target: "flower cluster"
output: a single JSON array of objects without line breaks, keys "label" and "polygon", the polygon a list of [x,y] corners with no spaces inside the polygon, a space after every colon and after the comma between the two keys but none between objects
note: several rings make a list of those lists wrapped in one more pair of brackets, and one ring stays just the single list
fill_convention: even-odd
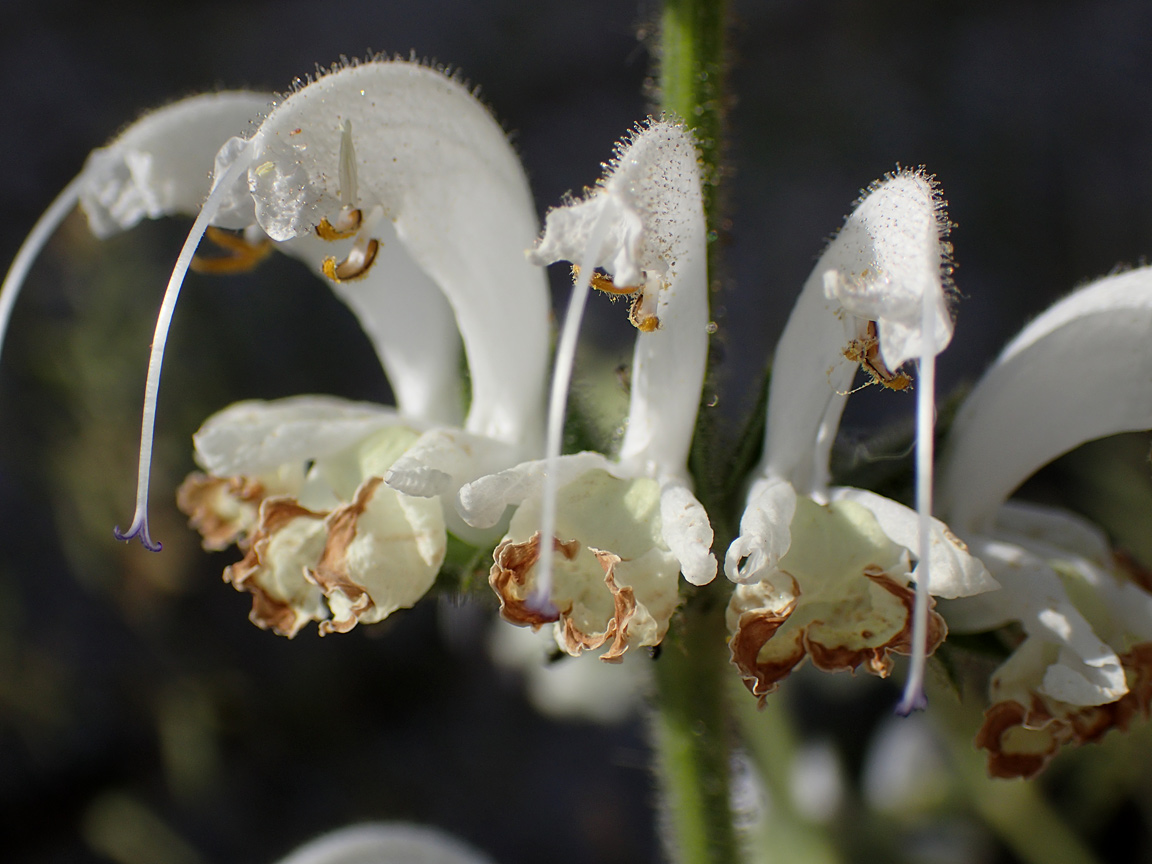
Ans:
[{"label": "flower cluster", "polygon": [[[1116,555],[1099,529],[1070,514],[1006,500],[1040,466],[1088,439],[1152,426],[1152,270],[1145,268],[1102,279],[1053,307],[1017,336],[965,401],[946,440],[937,507],[933,504],[934,362],[954,333],[949,225],[936,181],[922,170],[899,170],[867,189],[806,280],[774,355],[761,461],[745,482],[739,536],[720,550],[688,465],[709,350],[708,243],[696,146],[690,131],[672,120],[649,120],[626,136],[597,186],[547,214],[542,237],[524,171],[498,123],[462,82],[424,64],[380,58],[337,67],[283,97],[229,92],[187,99],[148,115],[92,158],[36,226],[13,265],[0,296],[0,338],[27,269],[62,216],[79,202],[98,237],[128,228],[144,217],[196,214],[158,318],[145,398],[136,515],[127,533],[154,549],[147,518],[152,429],[167,329],[187,269],[235,273],[276,249],[303,262],[354,312],[373,344],[396,397],[392,407],[317,395],[232,405],[207,420],[193,440],[200,471],[187,479],[177,501],[209,549],[240,548],[224,579],[252,596],[252,622],[290,637],[315,620],[322,635],[380,621],[433,589],[452,538],[493,553],[489,579],[506,621],[538,631],[548,624],[558,650],[617,663],[635,649],[660,645],[685,594],[712,582],[723,559],[731,659],[754,696],[762,700],[805,661],[826,672],[858,669],[887,677],[896,654],[913,656],[903,709],[920,707],[923,663],[950,631],[983,632],[1014,622],[1024,634],[990,681],[990,707],[977,739],[995,776],[1032,776],[1065,744],[1088,741],[1149,711],[1152,690],[1152,577]],[[630,298],[628,316],[637,329],[622,438],[613,453],[560,451],[581,312],[592,289]],[[832,482],[830,456],[847,399],[861,374],[866,384],[916,392],[916,506]],[[571,262],[575,284],[556,355],[548,407],[549,316],[544,265]],[[221,251],[196,254],[205,236]]]}]

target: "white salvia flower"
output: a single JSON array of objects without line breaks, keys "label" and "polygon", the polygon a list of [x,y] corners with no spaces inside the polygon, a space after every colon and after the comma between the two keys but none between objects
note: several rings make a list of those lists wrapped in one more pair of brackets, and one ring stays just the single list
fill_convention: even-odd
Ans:
[{"label": "white salvia flower", "polygon": [[[396,409],[319,397],[240,403],[210,418],[196,436],[197,462],[209,473],[188,478],[179,500],[212,549],[238,542],[247,554],[225,574],[236,587],[252,593],[255,622],[291,636],[309,620],[322,620],[321,632],[343,631],[414,603],[432,585],[446,552],[447,529],[468,527],[445,505],[462,483],[540,452],[548,325],[545,277],[522,254],[536,236],[537,222],[523,169],[494,118],[463,84],[435,69],[405,61],[375,61],[338,68],[282,99],[248,138],[232,138],[218,150],[212,188],[174,270],[156,327],[146,395],[136,516],[125,537],[139,535],[148,548],[147,501],[152,428],[165,336],[182,280],[208,224],[243,230],[245,238],[265,237],[318,271],[357,315],[373,343],[397,398]],[[467,359],[472,400],[466,417],[461,417],[460,345]],[[383,483],[397,473],[404,456],[397,489]]]},{"label": "white salvia flower", "polygon": [[[483,478],[462,488],[459,501],[463,517],[478,528],[493,525],[510,505],[517,507],[507,534],[497,549],[490,582],[501,596],[503,616],[517,624],[537,626],[553,620],[557,643],[570,654],[609,645],[600,658],[617,661],[629,648],[660,643],[678,601],[678,574],[695,584],[708,583],[717,571],[708,516],[690,490],[686,465],[703,381],[707,347],[706,236],[696,150],[690,134],[681,126],[656,121],[638,131],[620,147],[605,179],[583,200],[551,211],[533,259],[543,264],[565,259],[579,264],[580,270],[558,348],[549,422],[548,456]],[[617,293],[635,292],[632,318],[637,327],[627,430],[616,460],[591,452],[559,456],[561,427],[576,339],[587,291],[592,284]],[[611,282],[593,273],[598,266],[609,274]]]},{"label": "white salvia flower", "polygon": [[[772,369],[763,460],[749,491],[740,533],[726,553],[725,572],[737,585],[728,612],[733,658],[754,694],[764,697],[806,657],[827,672],[863,666],[885,677],[891,669],[890,653],[910,653],[922,660],[944,637],[943,621],[928,609],[927,593],[947,597],[966,596],[995,586],[984,569],[940,522],[931,519],[932,363],[951,338],[952,328],[944,286],[949,271],[946,216],[933,179],[918,171],[901,171],[871,188],[821,257],[803,289],[776,350]],[[860,489],[828,488],[829,455],[858,366],[874,381],[892,389],[906,389],[912,381],[898,368],[914,356],[920,360],[917,461],[919,514],[896,502]],[[920,679],[913,673],[902,709],[909,710],[920,702]],[[920,589],[915,598],[909,583],[914,579]],[[909,553],[919,559],[911,573]]]},{"label": "white salvia flower", "polygon": [[0,291],[0,342],[2,346],[13,308],[28,271],[50,236],[78,202],[82,205],[93,233],[102,238],[135,226],[141,219],[196,213],[207,194],[215,153],[228,138],[242,133],[269,108],[272,96],[248,92],[224,92],[188,98],[145,115],[103,148],[97,149],[89,156],[80,174],[68,184],[37,222],[17,253]]},{"label": "white salvia flower", "polygon": [[984,561],[1003,589],[943,606],[950,627],[962,631],[988,630],[1012,621],[1020,622],[1026,638],[993,676],[990,687],[992,704],[976,742],[989,751],[989,771],[997,777],[1031,776],[1038,773],[1063,744],[1093,740],[1114,726],[1122,728],[1138,713],[1147,714],[1152,701],[1152,600],[1149,577],[1115,556],[1100,529],[1065,511],[1005,500],[1038,468],[1085,442],[1108,435],[1152,428],[1152,351],[1148,351],[1148,334],[1152,332],[1152,268],[1145,267],[1099,280],[1063,299],[1034,320],[1006,347],[963,404],[954,423],[942,463],[939,511]]},{"label": "white salvia flower", "polygon": [[321,836],[305,844],[280,860],[277,864],[492,864],[491,859],[452,836],[433,828],[402,822],[388,823],[371,823],[346,827]]}]

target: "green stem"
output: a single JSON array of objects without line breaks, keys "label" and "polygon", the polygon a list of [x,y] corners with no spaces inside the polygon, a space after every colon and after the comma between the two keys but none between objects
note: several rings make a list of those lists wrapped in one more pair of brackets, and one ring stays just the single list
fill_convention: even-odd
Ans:
[{"label": "green stem", "polygon": [[[690,589],[657,665],[657,711],[653,727],[665,814],[664,831],[671,859],[682,864],[736,864],[738,857],[729,792],[732,723],[726,689],[728,658],[724,613],[730,586],[721,578],[703,589]],[[719,200],[723,144],[726,0],[664,0],[658,48],[660,109],[667,115],[681,118],[695,133],[701,156],[705,211],[711,242],[721,224]],[[717,549],[724,549],[731,539],[717,466],[710,446],[712,418],[705,410],[699,419],[692,461],[698,496],[712,517]],[[718,272],[717,244],[710,242],[708,264],[712,281]]]},{"label": "green stem", "polygon": [[667,639],[656,667],[658,702],[653,724],[659,776],[662,786],[664,813],[663,831],[671,860],[680,864],[734,864],[739,860],[729,797],[730,724],[726,670],[728,654],[723,613],[725,586],[714,584],[689,597],[674,634]]},{"label": "green stem", "polygon": [[[671,860],[684,864],[735,864],[739,859],[730,803],[729,780],[732,726],[727,690],[729,660],[724,612],[731,586],[722,577],[703,589],[687,589],[684,604],[665,643],[656,674],[658,694],[653,730],[664,808],[664,832]],[[725,100],[724,96],[726,0],[665,0],[658,46],[660,109],[667,115],[681,118],[695,133],[701,157],[705,211],[710,241],[715,240],[720,224],[720,189]],[[732,538],[718,462],[714,458],[711,412],[701,411],[691,463],[698,495],[712,519],[716,549],[725,549]],[[717,243],[709,242],[709,277],[714,283],[719,269]]]}]

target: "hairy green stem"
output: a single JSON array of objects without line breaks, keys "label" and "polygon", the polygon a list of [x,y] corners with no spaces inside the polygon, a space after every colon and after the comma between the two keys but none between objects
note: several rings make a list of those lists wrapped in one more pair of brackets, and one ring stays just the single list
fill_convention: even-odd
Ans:
[{"label": "hairy green stem", "polygon": [[[679,864],[735,864],[739,859],[730,801],[730,766],[733,728],[727,691],[728,653],[724,612],[731,587],[722,577],[702,589],[689,589],[657,665],[657,701],[653,730],[664,810],[664,835],[670,858]],[[658,46],[660,109],[667,115],[681,118],[694,132],[700,149],[705,209],[710,241],[714,241],[721,223],[720,196],[725,99],[724,95],[726,0],[664,0]],[[716,549],[726,549],[731,537],[719,462],[714,457],[711,411],[701,411],[691,463],[699,497],[712,518]],[[709,279],[714,282],[719,271],[717,243],[709,242]],[[709,382],[704,393],[715,392]]]},{"label": "hairy green stem", "polygon": [[664,807],[662,831],[671,860],[680,864],[733,864],[739,860],[730,803],[729,782],[731,735],[726,670],[728,653],[723,615],[726,586],[713,584],[689,597],[674,634],[667,639],[656,667],[658,701],[653,728]]}]

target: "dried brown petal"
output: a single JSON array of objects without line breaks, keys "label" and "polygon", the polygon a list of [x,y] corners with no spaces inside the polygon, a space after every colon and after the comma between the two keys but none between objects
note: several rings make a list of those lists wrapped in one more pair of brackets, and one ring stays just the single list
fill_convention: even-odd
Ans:
[{"label": "dried brown petal", "polygon": [[253,595],[253,605],[249,618],[258,626],[292,638],[309,620],[321,620],[326,615],[319,591],[304,578],[305,569],[320,556],[326,532],[324,524],[325,514],[307,510],[292,498],[265,498],[260,507],[259,521],[244,559],[224,570],[224,579],[237,589]]},{"label": "dried brown petal", "polygon": [[990,706],[975,740],[976,747],[988,751],[988,772],[991,777],[1029,779],[1040,773],[1062,746],[1076,746],[1098,740],[1113,728],[1124,732],[1138,715],[1147,720],[1152,704],[1152,643],[1141,643],[1119,656],[1128,680],[1129,692],[1114,702],[1097,706],[1072,706],[1034,693],[1028,710],[1017,700],[1006,700]]},{"label": "dried brown petal", "polygon": [[245,545],[246,535],[257,521],[260,503],[266,495],[266,489],[262,483],[252,478],[242,477],[219,478],[194,471],[177,490],[177,507],[189,517],[189,525],[202,534],[203,549],[219,552],[235,542]]},{"label": "dried brown petal", "polygon": [[[501,616],[511,623],[536,629],[545,624],[557,621],[564,610],[552,610],[540,609],[526,603],[531,593],[526,587],[528,574],[539,558],[539,531],[526,542],[518,542],[507,540],[499,544],[493,552],[494,564],[490,571],[489,582],[499,598]],[[564,542],[554,538],[554,550],[569,560],[575,557],[580,547],[577,541]]]}]

